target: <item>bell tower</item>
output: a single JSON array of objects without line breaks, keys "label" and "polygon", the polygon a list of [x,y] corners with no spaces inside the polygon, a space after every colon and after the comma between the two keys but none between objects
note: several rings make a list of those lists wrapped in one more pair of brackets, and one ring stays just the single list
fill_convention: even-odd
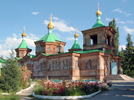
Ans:
[{"label": "bell tower", "polygon": [[105,52],[111,50],[115,53],[115,36],[116,32],[113,28],[108,26],[108,27],[105,26],[101,20],[101,17],[102,13],[99,9],[99,3],[98,5],[98,11],[96,12],[97,20],[95,24],[93,25],[91,29],[86,30],[82,31],[83,37],[83,50],[103,50]]}]

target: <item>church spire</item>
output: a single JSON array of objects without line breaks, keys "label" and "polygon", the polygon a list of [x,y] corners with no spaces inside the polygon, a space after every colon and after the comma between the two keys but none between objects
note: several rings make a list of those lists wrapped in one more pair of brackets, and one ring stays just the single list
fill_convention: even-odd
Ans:
[{"label": "church spire", "polygon": [[99,9],[99,2],[98,4],[98,11],[96,13],[97,19],[96,23],[91,27],[94,28],[105,26],[101,20],[101,17],[102,13]]},{"label": "church spire", "polygon": [[48,29],[53,29],[54,25],[54,23],[52,21],[52,14],[49,15],[51,15],[50,18],[50,22],[48,24]]},{"label": "church spire", "polygon": [[79,35],[77,33],[77,27],[76,29],[76,33],[74,35],[75,41],[72,47],[71,46],[71,50],[70,48],[69,51],[73,51],[82,50],[81,46],[79,45],[78,40]]},{"label": "church spire", "polygon": [[26,37],[27,36],[25,32],[25,28],[26,28],[24,25],[24,30],[22,34],[22,37]]},{"label": "church spire", "polygon": [[102,13],[99,9],[99,2],[98,4],[98,12],[97,10],[96,15],[102,15]]}]

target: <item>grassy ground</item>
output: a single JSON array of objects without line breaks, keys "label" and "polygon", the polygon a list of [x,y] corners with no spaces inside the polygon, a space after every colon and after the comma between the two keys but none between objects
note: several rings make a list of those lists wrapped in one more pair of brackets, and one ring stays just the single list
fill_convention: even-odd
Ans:
[{"label": "grassy ground", "polygon": [[17,95],[0,95],[0,100],[20,100],[19,96]]}]

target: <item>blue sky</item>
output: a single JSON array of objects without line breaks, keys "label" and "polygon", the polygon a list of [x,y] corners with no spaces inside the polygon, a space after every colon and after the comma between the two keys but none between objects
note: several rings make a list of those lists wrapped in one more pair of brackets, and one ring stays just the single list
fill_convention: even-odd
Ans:
[{"label": "blue sky", "polygon": [[53,21],[55,25],[54,32],[62,41],[66,42],[65,51],[64,49],[65,52],[73,46],[74,40],[75,29],[77,26],[79,36],[79,40],[78,40],[82,48],[83,46],[83,36],[81,32],[83,30],[89,29],[93,26],[97,19],[95,14],[97,10],[98,6],[97,3],[101,4],[100,5],[100,10],[102,13],[101,19],[103,23],[107,26],[108,26],[109,21],[111,21],[114,17],[116,20],[117,25],[119,28],[120,35],[119,39],[120,45],[120,49],[121,47],[125,48],[126,42],[126,37],[128,33],[132,34],[132,40],[134,40],[134,13],[133,8],[134,0],[0,0],[0,56],[4,56],[5,57],[9,56],[10,49],[14,49],[18,47],[22,40],[21,39],[21,34],[23,33],[23,29],[24,25],[26,27],[25,32],[26,30],[27,37],[26,41],[28,45],[32,50],[32,54],[34,54],[35,50],[35,48],[34,41],[38,40],[48,32],[47,26],[50,16],[51,12],[53,15]]}]

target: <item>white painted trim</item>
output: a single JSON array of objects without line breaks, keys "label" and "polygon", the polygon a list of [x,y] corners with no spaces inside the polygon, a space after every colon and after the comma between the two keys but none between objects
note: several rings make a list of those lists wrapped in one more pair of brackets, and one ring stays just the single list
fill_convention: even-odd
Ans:
[{"label": "white painted trim", "polygon": [[45,96],[39,95],[35,95],[33,91],[32,96],[36,98],[49,99],[55,99],[53,100],[57,99],[59,100],[63,99],[67,99],[65,100],[69,99],[73,100],[74,99],[80,99],[89,98],[101,92],[101,90],[98,91],[89,95],[79,96]]}]

